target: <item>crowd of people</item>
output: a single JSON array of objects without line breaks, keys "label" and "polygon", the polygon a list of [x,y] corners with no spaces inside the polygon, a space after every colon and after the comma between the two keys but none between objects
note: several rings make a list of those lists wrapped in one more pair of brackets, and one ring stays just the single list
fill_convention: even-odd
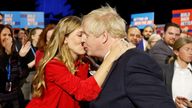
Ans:
[{"label": "crowd of people", "polygon": [[[183,31],[180,26],[174,23],[169,23],[165,24],[164,30],[163,34],[158,34],[155,28],[148,25],[141,31],[137,26],[127,27],[125,20],[119,15],[115,9],[107,5],[92,11],[81,18],[76,16],[67,16],[63,18],[56,24],[48,24],[45,28],[21,29],[17,30],[8,25],[3,24],[3,14],[0,14],[0,102],[0,108],[77,108],[192,108],[192,36],[188,35],[183,35]],[[97,68],[93,72],[92,67],[95,63]],[[96,58],[99,62],[97,65],[95,61]]]}]

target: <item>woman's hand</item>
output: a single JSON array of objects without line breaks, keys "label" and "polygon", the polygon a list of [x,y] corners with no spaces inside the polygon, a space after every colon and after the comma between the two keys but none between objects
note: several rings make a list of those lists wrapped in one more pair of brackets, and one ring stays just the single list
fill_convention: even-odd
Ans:
[{"label": "woman's hand", "polygon": [[117,39],[117,40],[111,47],[110,52],[108,56],[116,58],[114,59],[116,60],[117,59],[124,53],[128,50],[136,47],[135,46],[135,45],[129,42],[124,39]]},{"label": "woman's hand", "polygon": [[179,96],[177,96],[175,100],[175,101],[177,108],[186,108],[187,107],[192,108],[192,104],[187,98]]},{"label": "woman's hand", "polygon": [[31,47],[31,42],[29,40],[26,44],[22,45],[21,50],[20,48],[19,55],[22,57],[24,57],[29,51]]}]

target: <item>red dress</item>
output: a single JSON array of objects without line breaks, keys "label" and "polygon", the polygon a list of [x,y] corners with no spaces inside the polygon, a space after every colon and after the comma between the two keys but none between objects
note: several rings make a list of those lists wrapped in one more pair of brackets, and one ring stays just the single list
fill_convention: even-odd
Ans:
[{"label": "red dress", "polygon": [[44,91],[43,95],[39,98],[33,98],[29,103],[26,108],[80,108],[79,103],[80,100],[91,101],[97,98],[98,94],[100,93],[101,89],[98,85],[94,78],[95,77],[90,77],[85,80],[83,80],[87,75],[88,74],[84,74],[88,72],[88,65],[86,64],[78,64],[78,69],[77,76],[71,74],[65,65],[60,61],[56,59],[53,59],[46,65],[45,70],[45,76],[46,88]]}]

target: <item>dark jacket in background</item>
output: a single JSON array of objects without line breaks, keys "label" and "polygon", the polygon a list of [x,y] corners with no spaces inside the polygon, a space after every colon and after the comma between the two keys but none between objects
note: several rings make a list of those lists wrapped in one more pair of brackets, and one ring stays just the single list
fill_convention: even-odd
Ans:
[{"label": "dark jacket in background", "polygon": [[162,40],[160,40],[154,45],[155,46],[151,48],[148,53],[149,53],[149,55],[153,57],[159,64],[167,64],[169,58],[173,55],[173,50]]}]

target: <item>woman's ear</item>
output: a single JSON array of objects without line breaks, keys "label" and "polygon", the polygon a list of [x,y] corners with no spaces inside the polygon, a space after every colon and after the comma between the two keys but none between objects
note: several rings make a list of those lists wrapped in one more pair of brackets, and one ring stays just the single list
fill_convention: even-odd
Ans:
[{"label": "woman's ear", "polygon": [[67,44],[68,42],[68,38],[66,37],[64,41],[64,44]]},{"label": "woman's ear", "polygon": [[175,50],[173,51],[176,56],[180,55],[179,54],[179,51]]}]

